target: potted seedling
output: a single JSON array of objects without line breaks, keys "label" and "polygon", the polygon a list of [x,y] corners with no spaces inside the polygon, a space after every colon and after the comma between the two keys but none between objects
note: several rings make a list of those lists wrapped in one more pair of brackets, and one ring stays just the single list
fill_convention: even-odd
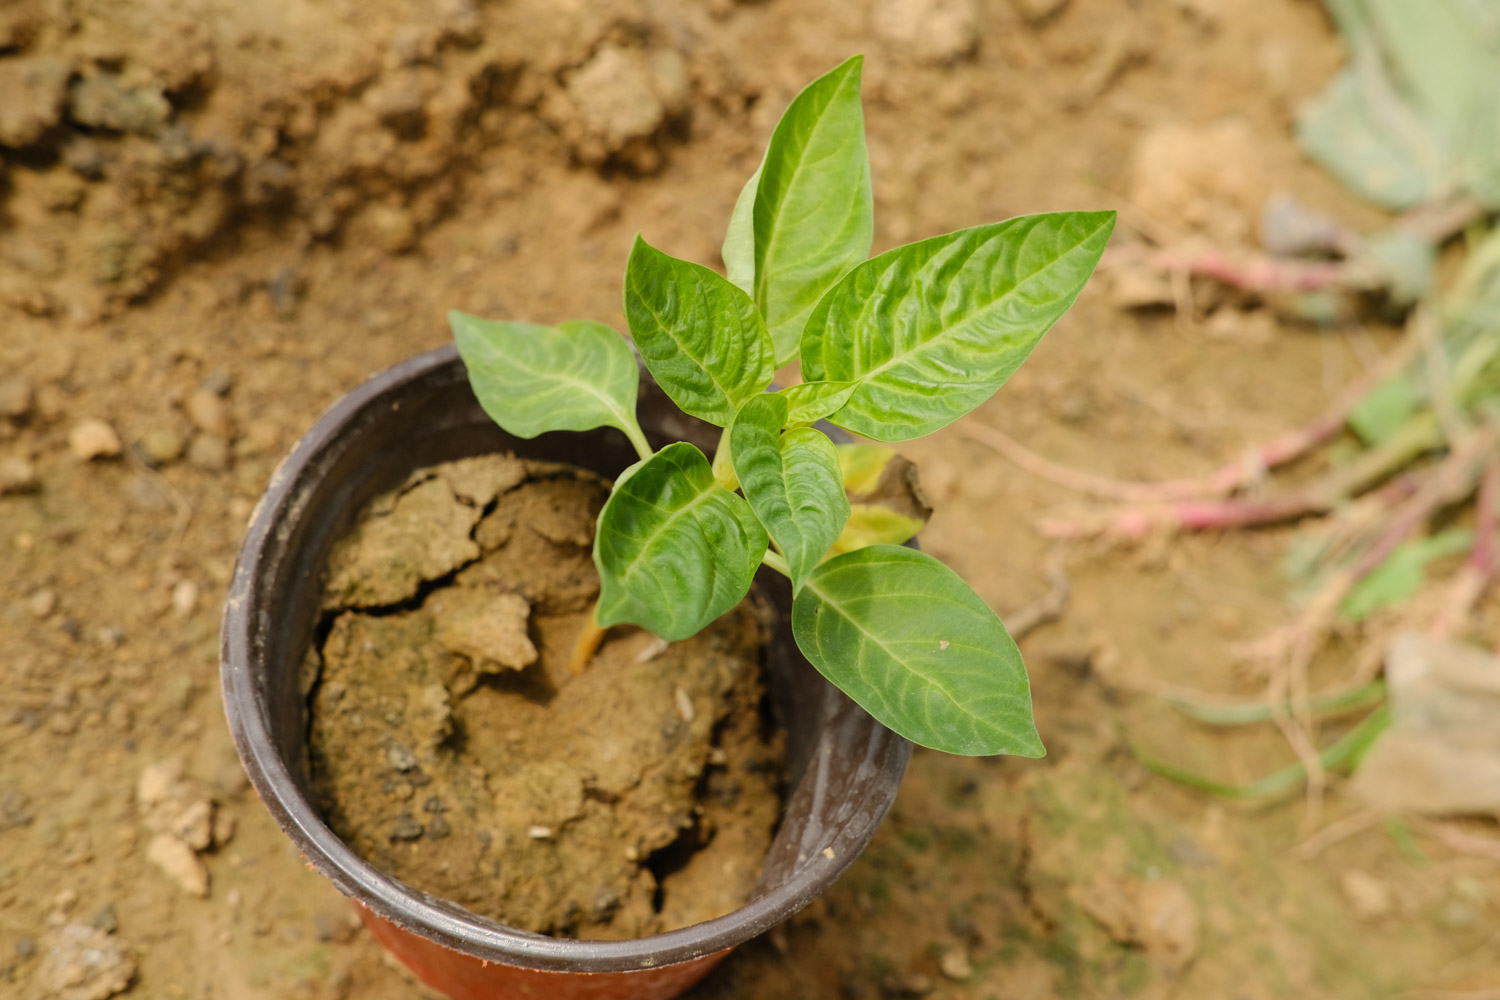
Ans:
[{"label": "potted seedling", "polygon": [[[933,433],[990,398],[1072,303],[1096,265],[1115,221],[1112,212],[1035,215],[950,233],[869,257],[873,210],[856,57],[813,83],[791,103],[734,209],[723,250],[728,277],[636,241],[627,261],[623,305],[636,353],[607,325],[572,320],[553,327],[449,315],[463,364],[438,351],[382,375],[331,410],[278,474],[242,554],[226,616],[224,681],[234,735],[257,788],[309,859],[370,909],[372,930],[427,980],[455,996],[594,996],[608,982],[623,996],[670,996],[686,988],[729,948],[787,915],[828,885],[868,840],[895,794],[908,741],[951,753],[1041,755],[1023,663],[998,617],[953,571],[907,543],[922,521],[882,505],[849,502],[894,465],[886,445]],[[669,933],[622,942],[563,941],[515,932],[403,887],[351,852],[319,820],[296,773],[302,728],[295,664],[312,626],[315,577],[350,509],[418,466],[498,446],[596,467],[615,481],[598,517],[592,553],[600,590],[575,645],[573,667],[583,671],[610,627],[635,624],[670,643],[688,638],[740,603],[758,580],[789,622],[772,640],[771,672],[792,741],[787,809],[754,899],[730,915]],[[796,360],[802,381],[775,390],[773,373]],[[881,444],[834,444],[829,425]],[[294,599],[265,593],[278,582],[302,590]]]}]

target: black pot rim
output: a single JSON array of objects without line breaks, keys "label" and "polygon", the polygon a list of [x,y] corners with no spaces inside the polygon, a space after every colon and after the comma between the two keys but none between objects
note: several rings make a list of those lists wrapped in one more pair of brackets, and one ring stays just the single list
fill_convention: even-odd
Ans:
[{"label": "black pot rim", "polygon": [[[332,404],[278,466],[253,514],[229,589],[221,633],[221,681],[231,735],[254,788],[309,864],[332,880],[341,891],[402,928],[487,961],[542,970],[588,973],[628,972],[684,962],[733,947],[773,927],[827,889],[860,853],[853,849],[814,865],[805,865],[738,910],[702,923],[647,937],[616,941],[562,939],[516,930],[415,889],[387,875],[353,851],[324,822],[280,756],[262,713],[248,708],[256,703],[252,642],[258,610],[254,588],[267,547],[289,509],[298,502],[302,478],[324,449],[392,388],[456,360],[456,349],[450,345],[415,356],[378,374]],[[911,748],[903,740],[892,778],[891,799]]]}]

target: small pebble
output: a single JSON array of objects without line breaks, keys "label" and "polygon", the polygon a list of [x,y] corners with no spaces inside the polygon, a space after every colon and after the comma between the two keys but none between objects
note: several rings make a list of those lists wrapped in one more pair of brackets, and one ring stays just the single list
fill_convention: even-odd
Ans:
[{"label": "small pebble", "polygon": [[0,495],[26,493],[35,490],[39,484],[35,469],[32,463],[23,458],[15,456],[0,457]]},{"label": "small pebble", "polygon": [[122,448],[119,436],[110,425],[100,420],[90,418],[78,422],[69,433],[69,445],[75,456],[84,461],[120,456]]},{"label": "small pebble", "polygon": [[543,825],[534,825],[527,828],[527,836],[535,840],[547,840],[552,838],[554,833],[553,828]]},{"label": "small pebble", "polygon": [[93,927],[107,933],[114,933],[118,928],[118,918],[113,905],[107,904],[96,912],[91,922]]},{"label": "small pebble", "polygon": [[228,410],[222,398],[209,388],[200,388],[193,391],[186,403],[186,409],[189,417],[194,425],[203,432],[216,438],[228,438],[230,424]]},{"label": "small pebble", "polygon": [[224,369],[215,369],[205,374],[200,384],[202,388],[218,396],[224,396],[230,391],[234,383],[234,378],[232,373]]},{"label": "small pebble", "polygon": [[964,982],[971,978],[974,970],[964,949],[960,948],[953,948],[943,954],[939,964],[940,970],[944,977],[956,982]]},{"label": "small pebble", "polygon": [[194,435],[188,447],[187,456],[189,463],[204,471],[218,473],[226,471],[230,463],[229,445],[225,439],[204,433]]},{"label": "small pebble", "polygon": [[35,395],[31,384],[19,375],[13,375],[0,379],[0,417],[18,421],[24,419],[29,415],[34,404]]},{"label": "small pebble", "polygon": [[414,841],[422,837],[424,830],[424,826],[409,814],[403,814],[392,827],[388,835],[391,842],[406,841]]},{"label": "small pebble", "polygon": [[190,580],[181,580],[172,589],[171,602],[174,614],[180,618],[185,618],[191,615],[195,609],[198,601],[199,591],[196,583]]},{"label": "small pebble", "polygon": [[443,815],[437,814],[430,821],[427,826],[427,835],[432,839],[441,839],[449,835],[451,831],[450,825]]},{"label": "small pebble", "polygon": [[27,605],[32,616],[38,619],[45,619],[57,608],[57,595],[53,590],[43,589],[35,592],[28,598]]},{"label": "small pebble", "polygon": [[387,760],[392,767],[400,771],[408,771],[418,767],[418,761],[413,752],[401,744],[393,743],[386,750]]},{"label": "small pebble", "polygon": [[158,467],[178,460],[183,454],[186,448],[186,441],[183,435],[170,427],[158,427],[147,430],[138,443],[138,450],[143,460],[152,467]]}]

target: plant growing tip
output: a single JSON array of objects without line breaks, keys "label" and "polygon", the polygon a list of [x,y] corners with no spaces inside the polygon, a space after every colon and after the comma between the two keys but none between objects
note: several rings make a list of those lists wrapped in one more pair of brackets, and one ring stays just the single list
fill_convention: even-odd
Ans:
[{"label": "plant growing tip", "polygon": [[[815,424],[821,420],[883,442],[905,441],[940,429],[984,402],[1001,386],[1072,303],[1096,266],[1114,225],[1113,212],[1054,213],[980,226],[902,246],[868,260],[874,213],[859,91],[862,57],[856,56],[812,83],[791,102],[736,204],[722,249],[728,277],[662,252],[637,236],[627,262],[622,297],[631,337],[650,376],[684,412],[724,429],[714,460],[681,441],[653,452],[634,419],[637,368],[623,339],[602,324],[574,322],[555,327],[489,322],[454,311],[449,318],[477,397],[496,422],[517,435],[612,426],[627,434],[642,459],[622,474],[599,516],[594,551],[601,594],[579,637],[572,666],[581,670],[612,624],[636,624],[669,641],[689,637],[743,599],[762,564],[788,577],[795,593],[791,628],[811,664],[885,725],[918,744],[958,754],[1041,756],[1024,664],[998,617],[954,572],[926,553],[903,547],[930,514],[918,490],[885,492],[894,453],[877,445],[836,446]],[[804,382],[769,392],[775,368],[799,358]]]}]

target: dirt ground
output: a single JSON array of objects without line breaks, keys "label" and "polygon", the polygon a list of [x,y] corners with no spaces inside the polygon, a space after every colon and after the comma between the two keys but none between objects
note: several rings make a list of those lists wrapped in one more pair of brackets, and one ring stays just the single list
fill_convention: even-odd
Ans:
[{"label": "dirt ground", "polygon": [[[1251,241],[1265,195],[1284,190],[1360,229],[1378,220],[1297,153],[1288,129],[1297,101],[1319,89],[1343,58],[1320,6],[1310,0],[600,0],[265,0],[7,0],[0,19],[0,994],[30,997],[388,999],[422,994],[355,923],[347,901],[301,862],[244,783],[217,693],[217,615],[246,518],[278,459],[324,407],[371,372],[447,340],[445,309],[544,322],[588,316],[622,325],[618,286],[631,236],[713,266],[732,203],[790,95],[850,53],[863,51],[879,249],[983,221],[1050,209],[1121,208],[1121,234],[1199,232],[1223,244]],[[1227,650],[1282,620],[1288,530],[1052,550],[1032,528],[1036,517],[1081,501],[1024,474],[955,428],[912,447],[939,511],[923,539],[1004,615],[1044,594],[1059,557],[1073,586],[1066,613],[1025,640],[1048,758],[1038,762],[916,755],[893,816],[839,885],[800,917],[739,951],[692,995],[701,998],[922,996],[1002,1000],[1054,997],[1483,997],[1500,988],[1497,864],[1373,825],[1315,851],[1288,852],[1357,808],[1335,789],[1315,826],[1298,799],[1246,808],[1151,777],[1130,753],[1129,740],[1232,781],[1255,777],[1292,759],[1279,736],[1199,728],[1131,690],[1148,681],[1251,694]],[[1310,417],[1393,340],[1379,327],[1320,331],[1230,302],[1208,321],[1118,309],[1120,290],[1098,280],[998,397],[972,416],[1082,469],[1143,479],[1199,473]],[[1493,645],[1500,613],[1493,595],[1480,615]]]}]

